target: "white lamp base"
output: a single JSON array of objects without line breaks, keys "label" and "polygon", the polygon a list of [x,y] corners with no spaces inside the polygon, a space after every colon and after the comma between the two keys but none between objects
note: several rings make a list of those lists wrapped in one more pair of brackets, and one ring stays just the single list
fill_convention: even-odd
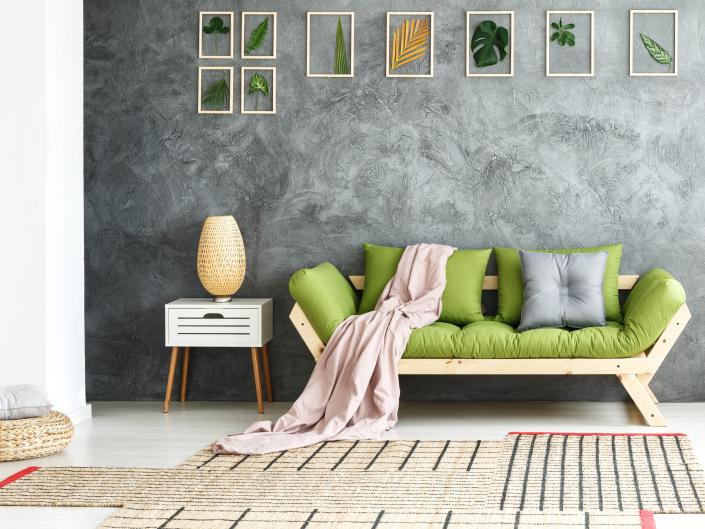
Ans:
[{"label": "white lamp base", "polygon": [[224,303],[228,302],[232,300],[232,297],[227,296],[227,297],[218,296],[213,298],[215,303]]}]

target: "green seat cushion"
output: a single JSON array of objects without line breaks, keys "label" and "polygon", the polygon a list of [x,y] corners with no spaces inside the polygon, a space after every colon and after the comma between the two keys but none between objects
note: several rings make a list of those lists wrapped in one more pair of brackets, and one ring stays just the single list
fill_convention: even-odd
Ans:
[{"label": "green seat cushion", "polygon": [[631,340],[620,323],[609,321],[605,327],[591,327],[573,331],[565,329],[544,328],[521,332],[506,324],[493,320],[484,320],[460,327],[445,323],[437,323],[413,331],[403,357],[408,358],[503,359],[558,358],[620,358],[629,357],[642,351],[650,345]]},{"label": "green seat cushion", "polygon": [[[498,302],[497,321],[514,326],[519,325],[524,296],[524,289],[521,263],[518,250],[511,248],[494,248],[498,272]],[[607,321],[622,322],[622,316],[619,299],[618,279],[622,252],[622,244],[609,245],[584,248],[566,249],[536,250],[542,252],[563,254],[572,253],[589,253],[601,251],[606,251],[608,255],[603,282],[603,294],[605,309],[605,317]]]},{"label": "green seat cushion", "polygon": [[629,357],[646,350],[653,345],[685,301],[685,293],[682,285],[663,269],[653,269],[642,276],[631,292],[625,306],[624,323],[608,322],[606,326],[572,330],[552,328],[541,328],[519,333],[514,327],[493,318],[487,318],[462,327],[446,323],[436,323],[413,331],[403,356],[405,358],[513,359],[534,358],[618,358]]},{"label": "green seat cushion", "polygon": [[[442,299],[442,311],[439,321],[460,325],[466,324],[483,319],[481,299],[483,281],[491,249],[480,250],[456,250],[449,259],[446,268],[446,287]],[[380,246],[368,243],[364,245],[365,257],[365,284],[358,312],[363,313],[373,310],[385,286],[394,275],[404,250],[404,248]]]},{"label": "green seat cushion", "polygon": [[427,327],[414,330],[404,354],[404,358],[505,359],[552,358],[617,358],[633,356],[642,349],[629,348],[629,340],[623,339],[623,326],[615,322],[609,322],[605,327],[593,327],[572,331],[564,329],[544,328],[521,332],[506,324],[489,319],[469,324],[463,327],[437,323]]}]

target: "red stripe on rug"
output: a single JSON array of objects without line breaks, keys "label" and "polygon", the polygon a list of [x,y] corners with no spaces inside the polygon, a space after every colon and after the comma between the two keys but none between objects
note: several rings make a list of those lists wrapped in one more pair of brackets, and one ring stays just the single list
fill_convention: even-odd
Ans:
[{"label": "red stripe on rug", "polygon": [[38,466],[30,466],[23,469],[8,477],[4,480],[0,482],[0,489],[23,477],[32,473],[42,468]]},{"label": "red stripe on rug", "polygon": [[654,512],[646,510],[640,510],[640,517],[641,521],[642,529],[656,529],[656,526],[654,518]]},{"label": "red stripe on rug", "polygon": [[683,433],[638,433],[592,432],[557,432],[549,431],[529,432],[513,431],[506,434],[509,435],[547,435],[551,434],[553,435],[576,436],[687,436]]}]

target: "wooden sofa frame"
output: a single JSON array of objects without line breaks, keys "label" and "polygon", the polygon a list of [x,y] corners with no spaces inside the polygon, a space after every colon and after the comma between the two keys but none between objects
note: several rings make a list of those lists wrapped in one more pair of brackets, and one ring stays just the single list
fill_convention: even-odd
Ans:
[{"label": "wooden sofa frame", "polygon": [[[648,385],[692,316],[687,306],[683,304],[653,346],[647,350],[628,358],[612,359],[573,358],[565,359],[401,359],[398,364],[399,375],[415,374],[443,375],[616,375],[649,426],[668,426],[656,405],[658,401]],[[290,313],[290,318],[316,362],[325,346],[297,302]],[[638,279],[639,275],[620,275],[619,280],[619,290],[631,290]],[[498,290],[497,276],[485,276],[483,290]],[[363,290],[365,276],[348,276],[352,284],[358,290]]]}]

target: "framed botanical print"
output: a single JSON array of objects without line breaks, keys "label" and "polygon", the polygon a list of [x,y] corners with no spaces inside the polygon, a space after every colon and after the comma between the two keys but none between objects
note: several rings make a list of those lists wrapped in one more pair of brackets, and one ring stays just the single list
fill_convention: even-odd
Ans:
[{"label": "framed botanical print", "polygon": [[233,114],[233,96],[232,92],[233,76],[233,67],[207,66],[203,66],[198,68],[198,114]]},{"label": "framed botanical print", "polygon": [[678,10],[630,10],[630,37],[629,70],[630,76],[678,76]]},{"label": "framed botanical print", "polygon": [[387,12],[386,43],[386,77],[433,77],[433,54],[434,12]]},{"label": "framed botanical print", "polygon": [[546,76],[561,76],[565,77],[578,76],[594,76],[595,64],[594,35],[594,11],[546,11]]},{"label": "framed botanical print", "polygon": [[241,12],[241,59],[276,59],[277,32],[277,12]]},{"label": "framed botanical print", "polygon": [[306,40],[307,45],[306,68],[307,77],[354,77],[354,12],[308,12]]},{"label": "framed botanical print", "polygon": [[232,59],[234,56],[234,12],[230,11],[201,11],[199,14],[199,58],[204,59]]},{"label": "framed botanical print", "polygon": [[241,67],[241,114],[276,114],[276,67]]},{"label": "framed botanical print", "polygon": [[466,77],[510,77],[514,75],[514,11],[466,11]]}]

